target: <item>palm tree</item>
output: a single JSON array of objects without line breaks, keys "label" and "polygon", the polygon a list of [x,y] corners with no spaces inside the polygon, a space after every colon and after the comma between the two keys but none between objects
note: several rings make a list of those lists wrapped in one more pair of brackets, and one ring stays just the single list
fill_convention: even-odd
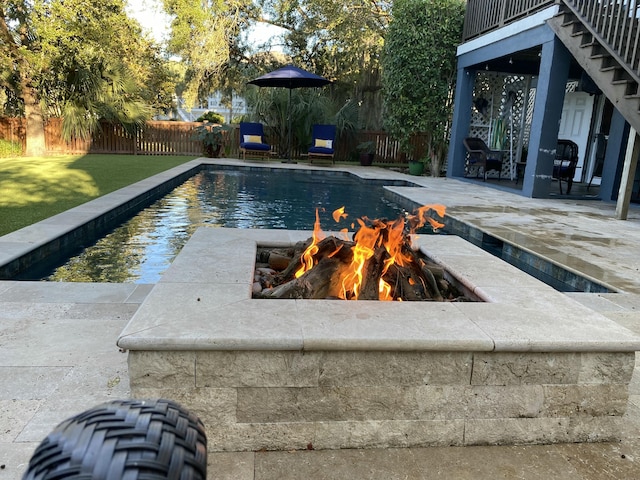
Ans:
[{"label": "palm tree", "polygon": [[110,122],[123,125],[126,130],[131,133],[138,127],[142,127],[151,114],[151,108],[139,98],[138,92],[139,88],[121,63],[111,60],[103,60],[103,62],[85,67],[78,66],[67,78],[67,84],[64,89],[65,95],[59,106],[63,119],[62,130],[62,136],[67,141],[73,137],[88,139],[100,128],[100,120],[106,120]]}]

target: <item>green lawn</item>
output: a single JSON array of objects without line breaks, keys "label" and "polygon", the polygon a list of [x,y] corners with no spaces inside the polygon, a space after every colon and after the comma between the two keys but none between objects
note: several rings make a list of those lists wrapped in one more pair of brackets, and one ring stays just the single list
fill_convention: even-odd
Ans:
[{"label": "green lawn", "polygon": [[0,158],[0,236],[19,229],[153,175],[196,158],[187,156],[161,156],[88,154],[76,156],[32,157]]}]

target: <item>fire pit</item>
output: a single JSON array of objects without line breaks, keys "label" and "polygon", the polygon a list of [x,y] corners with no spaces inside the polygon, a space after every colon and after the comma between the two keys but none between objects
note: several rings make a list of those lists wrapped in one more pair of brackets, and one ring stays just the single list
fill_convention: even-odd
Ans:
[{"label": "fire pit", "polygon": [[[317,211],[313,235],[306,242],[298,242],[293,248],[281,249],[262,247],[258,249],[256,271],[253,287],[253,298],[284,299],[324,299],[402,301],[468,301],[442,267],[424,257],[412,244],[416,230],[429,223],[435,232],[444,225],[427,215],[432,209],[444,218],[445,207],[438,205],[427,205],[420,208],[413,214],[406,214],[394,220],[358,218],[358,231],[351,235],[346,230],[339,236],[327,235],[322,231]],[[349,216],[342,207],[332,213],[336,223]]]},{"label": "fire pit", "polygon": [[171,398],[197,414],[205,424],[210,451],[318,449],[607,441],[618,439],[628,397],[628,387],[640,341],[636,335],[456,236],[420,236],[414,244],[425,257],[442,268],[467,293],[481,300],[476,302],[344,301],[305,299],[252,299],[256,252],[263,247],[288,248],[308,239],[312,232],[276,230],[245,230],[202,227],[195,233],[119,337],[118,346],[128,351],[130,386],[134,398]]}]

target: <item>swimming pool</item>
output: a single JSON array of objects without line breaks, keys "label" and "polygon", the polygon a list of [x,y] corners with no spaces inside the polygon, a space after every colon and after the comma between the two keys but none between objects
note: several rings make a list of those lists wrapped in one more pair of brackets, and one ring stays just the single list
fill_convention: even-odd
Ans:
[{"label": "swimming pool", "polygon": [[[244,170],[212,169],[199,172],[177,188],[72,257],[48,271],[31,271],[21,275],[21,279],[42,279],[52,281],[79,282],[156,283],[195,230],[201,226],[216,226],[232,228],[268,228],[298,230],[312,230],[317,207],[319,212],[322,228],[329,231],[350,228],[355,219],[364,216],[371,218],[395,218],[403,213],[400,207],[385,198],[382,182],[365,181],[346,174],[319,174],[313,171],[291,171],[271,169],[248,169]],[[348,218],[337,225],[331,217],[332,211],[345,205]]]}]

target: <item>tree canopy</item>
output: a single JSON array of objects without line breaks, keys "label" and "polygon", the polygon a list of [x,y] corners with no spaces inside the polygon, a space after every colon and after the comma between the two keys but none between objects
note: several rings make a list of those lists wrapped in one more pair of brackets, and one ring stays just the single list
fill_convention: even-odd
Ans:
[{"label": "tree canopy", "polygon": [[386,40],[383,64],[384,97],[386,110],[385,123],[391,134],[400,140],[405,152],[409,147],[410,136],[417,132],[429,132],[431,142],[427,147],[432,161],[440,160],[447,141],[447,128],[452,108],[452,88],[455,79],[456,65],[455,50],[460,41],[464,17],[465,2],[461,0],[396,0],[393,7],[393,20],[390,24]]},{"label": "tree canopy", "polygon": [[[64,118],[64,136],[90,136],[99,126],[100,118],[131,126],[142,124],[153,113],[171,108],[175,91],[190,107],[217,90],[230,100],[235,95],[247,95],[247,81],[290,62],[333,80],[333,85],[326,89],[333,112],[349,112],[348,123],[365,128],[381,128],[383,115],[389,116],[387,126],[401,137],[408,131],[428,130],[440,137],[439,125],[447,110],[447,85],[451,84],[464,0],[237,0],[157,0],[171,20],[171,31],[166,45],[160,46],[144,36],[138,23],[126,15],[124,0],[0,0],[0,95],[6,113],[24,115],[27,120],[27,154],[36,154],[44,149],[43,120],[56,115]],[[282,54],[257,50],[246,31],[259,22],[282,28]],[[425,98],[446,100],[425,102]],[[352,121],[357,110],[360,119]]]},{"label": "tree canopy", "polygon": [[104,0],[97,2],[86,0],[3,0],[0,4],[0,85],[5,91],[10,111],[23,113],[27,121],[27,155],[38,155],[44,151],[44,120],[50,116],[64,116],[63,131],[67,139],[73,135],[87,137],[97,129],[99,120],[104,118],[119,122],[126,126],[140,124],[150,117],[153,108],[167,108],[173,88],[170,74],[161,60],[158,47],[142,36],[140,26],[126,15],[123,0]]},{"label": "tree canopy", "polygon": [[[241,45],[242,32],[248,28],[250,19],[257,16],[255,4],[250,0],[162,0],[166,12],[172,18],[170,39],[168,43],[168,52],[179,57],[186,69],[181,95],[188,106],[193,106],[198,99],[215,90],[238,89],[244,84],[243,79],[233,82],[240,64],[238,60],[244,56],[245,46]],[[234,63],[236,68],[227,68]]]},{"label": "tree canopy", "polygon": [[262,11],[260,20],[284,29],[284,48],[295,63],[335,81],[331,91],[335,101],[339,104],[354,99],[361,107],[361,123],[363,127],[376,128],[381,126],[381,105],[380,60],[391,12],[391,1],[355,0],[348,2],[341,0],[259,0]]}]

